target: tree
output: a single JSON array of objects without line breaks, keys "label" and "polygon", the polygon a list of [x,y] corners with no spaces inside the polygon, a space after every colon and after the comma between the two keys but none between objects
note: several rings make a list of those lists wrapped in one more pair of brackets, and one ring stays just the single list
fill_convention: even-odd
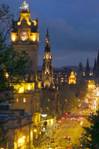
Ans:
[{"label": "tree", "polygon": [[90,123],[91,123],[89,127],[85,127],[84,130],[84,132],[81,139],[81,143],[83,147],[93,149],[99,149],[99,110],[95,113],[97,114],[92,114],[91,117],[90,115],[88,119]]},{"label": "tree", "polygon": [[7,45],[9,42],[8,43],[9,39],[8,41],[9,38],[9,34],[11,30],[13,17],[12,12],[11,14],[10,9],[8,5],[2,4],[0,6],[0,32],[2,35],[2,42],[6,43]]},{"label": "tree", "polygon": [[[4,101],[4,97],[6,101],[7,99],[8,101],[8,96],[10,100],[11,96],[10,98],[8,95],[10,91],[12,94],[12,89],[9,83],[10,82],[13,80],[15,82],[19,82],[20,80],[23,81],[26,74],[27,74],[29,66],[28,60],[28,56],[25,52],[21,52],[20,55],[14,50],[12,46],[9,46],[5,44],[2,40],[2,34],[0,34],[0,62],[0,101]],[[8,76],[5,75],[8,73]]]},{"label": "tree", "polygon": [[[11,79],[15,81],[17,81],[22,80],[24,75],[25,75],[27,71],[28,65],[27,60],[28,62],[28,57],[26,53],[24,52],[20,53],[20,55],[14,50],[9,41],[9,34],[11,27],[11,18],[10,14],[9,7],[8,7],[4,5],[0,5],[0,104],[5,102],[9,103],[10,102],[14,99],[13,96],[13,89],[10,84]],[[7,130],[4,124],[5,124],[5,120],[1,123],[1,120],[0,122],[0,147],[3,148],[7,148],[8,136],[8,128]]]},{"label": "tree", "polygon": [[10,77],[15,77],[19,78],[16,80],[18,81],[18,79],[21,79],[24,77],[28,70],[29,63],[28,62],[28,55],[23,51],[19,53],[21,54],[19,54],[13,49],[14,48],[10,46],[4,49],[4,50],[0,52],[0,62],[1,66],[3,66],[5,70],[9,73]]},{"label": "tree", "polygon": [[[14,50],[10,42],[9,41],[9,34],[11,29],[12,23],[11,25],[12,19],[12,15],[11,15],[9,7],[6,5],[0,5],[0,102],[10,100],[12,97],[12,93],[13,95],[12,89],[10,85],[10,81],[12,80],[15,81],[24,80],[24,76],[25,76],[29,67],[28,62],[28,56],[24,51],[20,53],[20,55]],[[8,76],[6,76],[6,73],[8,73]]]}]

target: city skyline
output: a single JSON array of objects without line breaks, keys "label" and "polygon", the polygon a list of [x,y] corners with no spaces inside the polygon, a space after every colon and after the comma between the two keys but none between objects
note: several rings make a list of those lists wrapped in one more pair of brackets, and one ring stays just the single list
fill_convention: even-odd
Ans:
[{"label": "city skyline", "polygon": [[[65,0],[61,1],[51,0],[50,1],[46,0],[41,1],[39,0],[34,1],[30,0],[27,0],[30,6],[31,14],[32,17],[35,18],[37,17],[39,20],[39,24],[40,28],[39,28],[41,36],[40,37],[40,51],[39,49],[40,60],[39,64],[42,64],[42,60],[44,49],[44,44],[46,29],[49,28],[51,44],[51,50],[53,54],[53,65],[56,66],[77,65],[81,60],[85,65],[87,57],[88,57],[92,66],[93,62],[93,61],[97,54],[97,48],[99,48],[99,36],[98,32],[99,26],[99,10],[98,5],[99,7],[99,2],[90,0],[86,1],[81,1],[76,0],[74,3],[72,0]],[[16,18],[17,17],[18,17],[19,12],[19,8],[22,2],[22,0],[18,0],[14,1],[10,0],[1,0],[0,3],[8,4],[10,7],[12,12],[14,12]]]},{"label": "city skyline", "polygon": [[99,149],[99,125],[99,50],[99,36],[98,32],[99,28],[99,13],[98,2],[95,0],[74,0],[61,0],[63,1],[55,0],[0,0],[0,22],[1,26],[0,31],[0,149],[75,149]]}]

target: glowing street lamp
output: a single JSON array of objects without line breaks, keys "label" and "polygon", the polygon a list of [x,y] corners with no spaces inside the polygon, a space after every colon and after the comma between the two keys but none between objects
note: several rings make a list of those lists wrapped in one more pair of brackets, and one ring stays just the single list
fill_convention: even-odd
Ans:
[{"label": "glowing street lamp", "polygon": [[47,117],[47,114],[41,114],[42,117],[45,118]]}]

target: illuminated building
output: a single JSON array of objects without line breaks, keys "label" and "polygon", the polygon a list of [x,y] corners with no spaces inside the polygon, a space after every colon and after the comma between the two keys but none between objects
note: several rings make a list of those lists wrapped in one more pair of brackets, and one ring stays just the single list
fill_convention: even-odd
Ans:
[{"label": "illuminated building", "polygon": [[[33,148],[33,129],[32,116],[28,113],[21,109],[19,110],[14,109],[16,110],[9,109],[11,108],[6,104],[2,105],[0,103],[0,124],[4,125],[3,126],[1,130],[0,128],[0,149],[16,149],[20,148],[21,149],[26,148],[30,147],[28,148]],[[1,142],[2,139],[2,144]]]},{"label": "illuminated building", "polygon": [[[29,69],[28,70],[25,80],[21,80],[20,82],[15,83],[14,84],[12,79],[11,85],[14,89],[14,101],[12,104],[12,108],[14,109],[18,108],[19,109],[24,109],[24,110],[33,114],[34,112],[38,110],[39,104],[39,93],[38,93],[34,90],[38,89],[38,90],[42,88],[42,82],[37,80],[37,76],[38,58],[38,52],[39,40],[38,21],[37,19],[32,19],[31,16],[29,6],[29,4],[24,0],[20,8],[20,13],[19,17],[17,21],[13,21],[11,35],[11,41],[14,48],[20,56],[21,52],[26,52],[28,55],[29,56],[28,61],[29,61],[31,65]],[[6,76],[7,77],[8,77],[7,73]]]},{"label": "illuminated building", "polygon": [[78,83],[77,82],[76,73],[73,71],[71,71],[68,81],[68,83],[69,85],[74,84]]},{"label": "illuminated building", "polygon": [[27,112],[31,113],[32,115],[33,116],[35,112],[41,111],[40,110],[40,98],[41,94],[40,96],[40,91],[29,91],[31,92],[19,93],[14,93],[14,100],[12,104],[11,105],[12,109],[23,109]]},{"label": "illuminated building", "polygon": [[[37,137],[37,133],[39,133],[39,127],[40,119],[39,114],[42,108],[42,111],[46,111],[45,110],[50,114],[50,113],[53,114],[55,110],[55,105],[57,104],[53,103],[57,101],[53,100],[55,101],[52,100],[55,99],[55,92],[53,91],[48,93],[45,91],[47,95],[48,98],[49,94],[51,97],[48,100],[48,104],[44,104],[42,103],[44,102],[40,101],[42,97],[41,97],[43,93],[41,93],[42,83],[44,88],[53,88],[53,75],[52,60],[52,56],[50,48],[49,37],[48,30],[46,36],[46,37],[44,57],[43,59],[42,76],[39,82],[37,74],[38,58],[39,35],[38,28],[38,20],[32,20],[31,17],[29,7],[29,5],[24,1],[20,9],[21,9],[20,14],[18,21],[13,21],[13,24],[11,34],[11,40],[14,48],[18,53],[20,56],[21,52],[23,52],[25,51],[28,55],[31,62],[31,66],[28,74],[28,71],[27,73],[27,77],[30,73],[29,78],[34,78],[33,74],[34,75],[35,73],[35,79],[30,79],[31,80],[27,81],[29,79],[22,80],[21,81],[16,83],[12,81],[10,85],[14,87],[14,100],[11,105],[12,108],[15,109],[24,109],[26,112],[31,113],[34,127],[36,124],[36,128],[33,129],[33,133],[36,134],[36,138]],[[24,146],[26,138],[26,136],[22,131],[22,134],[19,134],[19,132],[16,132],[17,134],[14,142],[15,146],[15,148],[21,148],[21,146]],[[43,104],[43,105],[41,108],[41,104]],[[52,125],[52,121],[48,123],[51,123]],[[6,76],[7,77],[8,77],[7,73]],[[43,106],[47,105],[46,106],[46,107]]]},{"label": "illuminated building", "polygon": [[52,56],[50,48],[49,34],[48,31],[47,31],[45,43],[45,48],[43,61],[42,72],[42,79],[43,87],[45,88],[49,88],[53,86],[53,75],[52,60]]},{"label": "illuminated building", "polygon": [[29,58],[29,60],[31,63],[31,67],[29,71],[30,75],[32,75],[37,72],[38,60],[38,53],[39,39],[38,24],[38,20],[36,19],[32,20],[31,17],[30,11],[29,9],[29,5],[25,2],[27,1],[23,1],[22,6],[20,8],[21,12],[20,10],[20,15],[18,21],[13,21],[12,29],[11,34],[11,40],[14,48],[19,54],[23,51],[24,51],[28,54]]},{"label": "illuminated building", "polygon": [[88,80],[88,90],[94,90],[96,88],[95,81],[93,80]]}]

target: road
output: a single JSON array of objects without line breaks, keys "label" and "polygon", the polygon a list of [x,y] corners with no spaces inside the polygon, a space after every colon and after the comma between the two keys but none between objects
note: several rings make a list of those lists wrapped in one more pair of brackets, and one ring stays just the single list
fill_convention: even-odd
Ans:
[{"label": "road", "polygon": [[[47,132],[47,133],[44,137],[43,142],[42,140],[41,145],[39,149],[74,149],[73,147],[76,146],[75,149],[78,149],[76,145],[80,145],[80,138],[82,134],[84,125],[85,126],[89,126],[90,125],[87,120],[88,115],[92,112],[95,112],[96,110],[96,106],[94,109],[92,108],[89,106],[85,108],[83,107],[86,105],[81,103],[81,105],[85,105],[84,106],[77,108],[77,110],[70,113],[69,114],[65,113],[57,120],[56,127],[54,129],[50,128]],[[95,99],[95,95],[90,94],[90,92],[88,92],[86,96],[87,102],[88,100],[87,98],[90,97],[92,107]],[[90,105],[90,102],[88,102],[87,105]]]},{"label": "road", "polygon": [[52,134],[51,132],[46,134],[45,141],[44,139],[40,148],[41,149],[63,149],[72,148],[72,146],[80,143],[79,140],[80,137],[83,131],[83,128],[82,127],[87,125],[87,122],[85,116],[77,115],[77,113],[73,115],[74,114],[71,114],[67,115],[67,113],[63,115],[62,115],[58,121],[57,120],[56,128],[52,129]]}]

